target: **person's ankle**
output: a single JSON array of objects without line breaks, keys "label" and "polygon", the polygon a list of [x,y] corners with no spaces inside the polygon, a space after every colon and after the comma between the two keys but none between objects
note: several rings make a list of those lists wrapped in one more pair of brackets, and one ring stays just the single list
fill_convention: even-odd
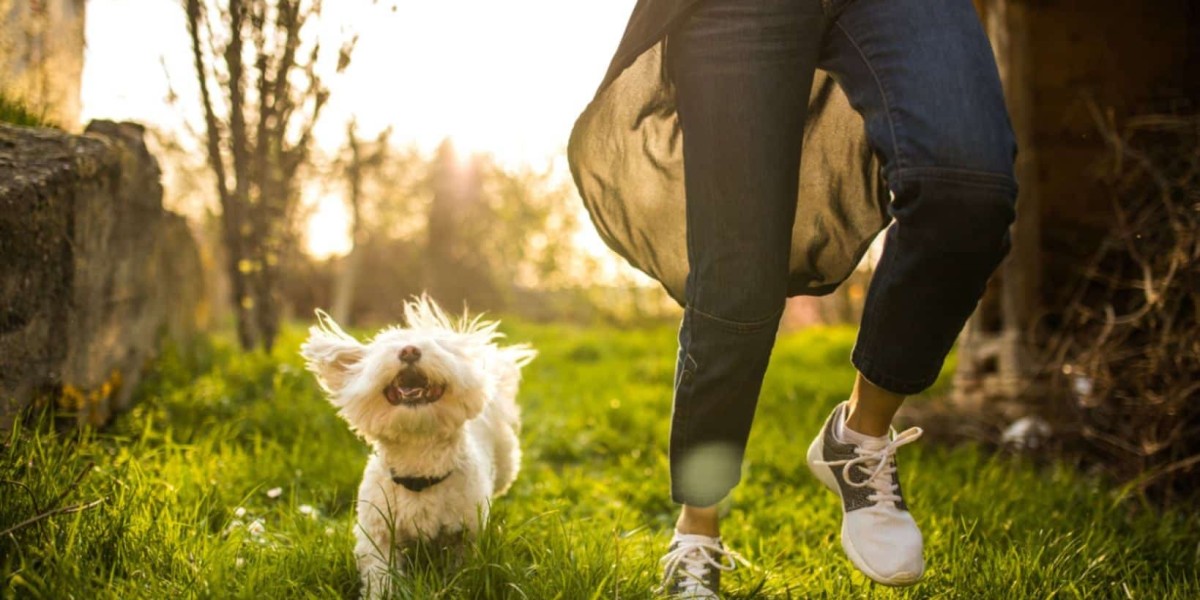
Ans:
[{"label": "person's ankle", "polygon": [[677,522],[675,528],[676,533],[684,535],[701,535],[716,538],[720,538],[719,527],[713,526],[696,525],[682,522]]},{"label": "person's ankle", "polygon": [[719,537],[719,517],[716,507],[691,507],[685,505],[675,525],[675,532],[686,535],[702,535],[710,537]]},{"label": "person's ankle", "polygon": [[888,435],[894,415],[905,400],[905,396],[881,388],[872,383],[860,373],[857,377],[848,402],[844,424],[851,430],[867,436],[876,437],[883,437]]},{"label": "person's ankle", "polygon": [[865,418],[861,412],[851,411],[847,416],[843,424],[846,429],[868,437],[883,437],[887,436],[891,425],[890,420],[876,419]]}]

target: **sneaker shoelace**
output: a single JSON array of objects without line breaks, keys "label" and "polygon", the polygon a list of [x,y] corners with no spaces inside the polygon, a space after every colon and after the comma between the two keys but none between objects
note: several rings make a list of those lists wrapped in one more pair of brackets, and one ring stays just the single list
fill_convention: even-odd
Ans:
[{"label": "sneaker shoelace", "polygon": [[[876,492],[867,497],[872,502],[889,501],[895,503],[902,501],[892,477],[896,470],[894,455],[899,448],[913,442],[923,434],[921,427],[912,427],[898,434],[892,431],[892,438],[887,444],[876,450],[855,446],[856,458],[831,461],[814,461],[820,465],[843,468],[843,478],[847,485],[859,488],[870,486]],[[851,475],[855,467],[868,477],[860,481],[854,481]]]},{"label": "sneaker shoelace", "polygon": [[739,563],[749,566],[749,562],[737,552],[724,548],[717,543],[697,540],[680,541],[678,546],[666,554],[659,562],[664,568],[664,574],[660,589],[668,590],[671,583],[679,573],[684,576],[680,578],[679,587],[686,598],[694,594],[715,594],[718,590],[708,590],[705,580],[711,568],[723,571],[733,571]]}]

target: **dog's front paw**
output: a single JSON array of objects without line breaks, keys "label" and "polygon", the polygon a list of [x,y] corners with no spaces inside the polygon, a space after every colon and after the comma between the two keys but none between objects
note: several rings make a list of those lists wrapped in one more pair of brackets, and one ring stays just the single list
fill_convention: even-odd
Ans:
[{"label": "dog's front paw", "polygon": [[393,577],[398,571],[397,567],[388,563],[377,556],[358,556],[358,565],[362,586],[362,593],[361,597],[365,600],[381,600],[392,596]]}]

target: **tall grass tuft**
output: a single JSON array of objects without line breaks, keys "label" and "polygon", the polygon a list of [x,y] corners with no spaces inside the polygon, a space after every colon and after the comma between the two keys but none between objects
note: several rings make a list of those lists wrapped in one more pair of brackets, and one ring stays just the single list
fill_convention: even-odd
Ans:
[{"label": "tall grass tuft", "polygon": [[44,113],[40,114],[33,111],[23,103],[16,99],[7,97],[0,92],[0,122],[27,127],[58,127],[55,123],[45,117]]}]

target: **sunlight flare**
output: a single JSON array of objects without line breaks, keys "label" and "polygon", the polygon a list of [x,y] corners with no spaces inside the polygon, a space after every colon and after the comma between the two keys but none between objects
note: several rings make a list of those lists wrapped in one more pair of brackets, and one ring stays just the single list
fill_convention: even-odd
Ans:
[{"label": "sunlight flare", "polygon": [[312,216],[307,220],[305,233],[306,249],[312,257],[323,259],[346,255],[352,250],[353,246],[349,233],[350,225],[350,215],[343,201],[339,196],[330,195],[319,198]]}]

